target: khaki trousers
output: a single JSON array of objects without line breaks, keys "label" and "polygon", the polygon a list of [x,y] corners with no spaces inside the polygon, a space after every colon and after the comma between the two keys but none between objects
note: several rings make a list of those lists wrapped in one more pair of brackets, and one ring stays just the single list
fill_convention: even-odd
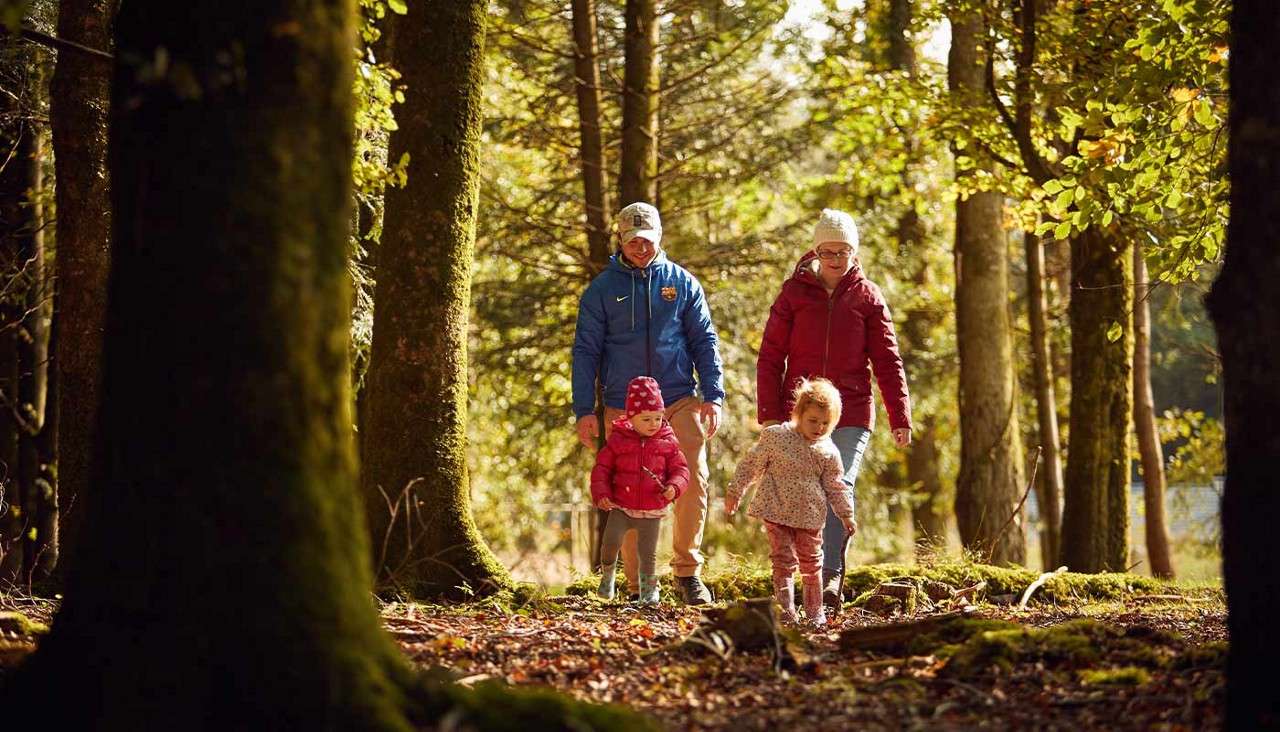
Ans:
[{"label": "khaki trousers", "polygon": [[[706,452],[706,437],[699,417],[702,401],[696,396],[690,395],[666,407],[665,416],[670,423],[689,466],[690,478],[688,487],[672,506],[673,526],[673,557],[671,563],[674,575],[678,577],[699,576],[704,559],[700,551],[708,509],[707,483],[709,474]],[[625,534],[621,551],[629,592],[636,593],[639,586],[638,572],[637,531],[631,530]],[[606,439],[611,431],[613,420],[624,415],[625,411],[606,406],[604,412]]]}]

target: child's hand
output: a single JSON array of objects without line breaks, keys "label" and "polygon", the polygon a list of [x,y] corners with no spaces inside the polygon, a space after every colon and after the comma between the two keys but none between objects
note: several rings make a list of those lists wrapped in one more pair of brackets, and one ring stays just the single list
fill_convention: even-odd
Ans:
[{"label": "child's hand", "polygon": [[726,497],[724,503],[724,509],[727,516],[732,516],[736,511],[740,501]]},{"label": "child's hand", "polygon": [[600,510],[605,511],[610,511],[617,507],[609,498],[606,497],[601,499],[596,503],[596,507]]},{"label": "child's hand", "polygon": [[676,490],[674,486],[668,485],[663,492],[663,496],[669,501],[674,500],[676,494]]},{"label": "child's hand", "polygon": [[841,516],[841,521],[844,527],[846,534],[851,536],[857,533],[858,527],[856,520],[851,517],[846,518]]}]

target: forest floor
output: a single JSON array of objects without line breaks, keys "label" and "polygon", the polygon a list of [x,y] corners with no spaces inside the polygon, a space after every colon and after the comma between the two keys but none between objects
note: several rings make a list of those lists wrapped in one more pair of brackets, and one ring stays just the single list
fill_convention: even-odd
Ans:
[{"label": "forest floor", "polygon": [[[672,647],[698,626],[701,612],[678,604],[649,608],[604,604],[586,597],[558,597],[521,608],[388,605],[383,620],[408,655],[418,664],[450,668],[464,685],[487,679],[549,686],[585,700],[625,704],[655,718],[667,729],[733,730],[802,729],[1068,729],[1194,730],[1219,728],[1222,722],[1226,612],[1222,603],[1175,600],[1106,602],[1077,606],[1035,606],[1020,612],[1008,607],[981,605],[976,614],[1038,628],[1051,627],[1084,617],[1114,630],[1092,639],[1091,648],[1071,649],[1080,659],[1046,648],[1001,658],[953,674],[939,655],[842,651],[837,641],[842,630],[886,622],[885,618],[850,607],[823,630],[800,630],[807,657],[795,672],[776,672],[770,652],[732,654],[728,658]],[[1153,651],[1135,660],[1134,642]]]},{"label": "forest floor", "polygon": [[[536,592],[459,605],[383,604],[382,621],[411,660],[425,668],[443,669],[463,685],[494,682],[557,689],[581,700],[625,705],[671,730],[866,729],[1022,729],[1193,730],[1218,728],[1222,724],[1227,613],[1221,589],[1166,586],[1164,591],[1129,591],[1116,598],[1040,599],[1021,611],[1006,597],[977,598],[967,630],[933,638],[922,635],[901,646],[862,651],[840,641],[842,633],[866,627],[927,618],[951,607],[905,613],[900,606],[880,615],[848,603],[826,628],[790,627],[778,638],[792,649],[795,662],[780,670],[771,651],[716,654],[680,642],[700,627],[703,612],[672,602],[646,607],[580,595],[550,596]],[[3,607],[47,623],[53,603],[31,600]],[[0,667],[13,663],[3,652],[21,634],[0,627]]]}]

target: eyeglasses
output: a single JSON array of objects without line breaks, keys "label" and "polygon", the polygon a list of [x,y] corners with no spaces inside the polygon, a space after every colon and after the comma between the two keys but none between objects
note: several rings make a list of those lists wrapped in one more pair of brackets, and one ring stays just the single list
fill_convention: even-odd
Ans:
[{"label": "eyeglasses", "polygon": [[818,257],[822,259],[830,259],[847,258],[851,256],[853,250],[850,248],[842,248],[834,250],[824,249],[817,250]]}]

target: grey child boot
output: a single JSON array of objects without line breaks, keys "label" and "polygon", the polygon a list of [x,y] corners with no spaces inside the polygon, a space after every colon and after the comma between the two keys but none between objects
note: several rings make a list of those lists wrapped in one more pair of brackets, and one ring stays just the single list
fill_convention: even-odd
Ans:
[{"label": "grey child boot", "polygon": [[614,599],[615,593],[616,571],[616,562],[612,562],[602,567],[600,583],[596,593],[602,598],[609,600]]},{"label": "grey child boot", "polygon": [[655,605],[659,603],[659,596],[658,577],[655,575],[649,575],[641,573],[639,577],[640,589],[639,604],[653,604]]}]

